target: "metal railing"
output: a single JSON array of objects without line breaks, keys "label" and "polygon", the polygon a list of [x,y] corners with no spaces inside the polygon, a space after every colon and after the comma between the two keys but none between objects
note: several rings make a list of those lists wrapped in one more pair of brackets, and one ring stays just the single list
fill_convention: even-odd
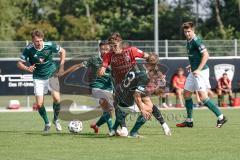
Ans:
[{"label": "metal railing", "polygon": [[[240,56],[240,40],[233,39],[235,40],[205,40],[204,42],[209,52],[211,57],[222,56]],[[81,55],[86,55],[97,54],[98,50],[98,41],[60,41],[56,43],[61,45],[67,52],[67,57],[73,57]],[[186,40],[159,40],[159,57],[186,57]],[[17,58],[23,50],[25,46],[30,42],[27,41],[0,41],[0,58]],[[132,41],[128,40],[130,41],[126,41],[129,45],[133,45],[146,52],[154,52],[154,41],[152,40],[136,41]]]}]

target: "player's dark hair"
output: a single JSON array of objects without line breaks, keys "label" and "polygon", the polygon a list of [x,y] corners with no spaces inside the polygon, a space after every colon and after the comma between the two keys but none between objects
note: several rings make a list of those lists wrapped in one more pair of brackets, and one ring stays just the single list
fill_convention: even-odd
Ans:
[{"label": "player's dark hair", "polygon": [[31,36],[32,38],[37,37],[44,38],[44,34],[41,30],[37,29],[35,29],[31,32]]},{"label": "player's dark hair", "polygon": [[122,42],[122,38],[120,34],[121,33],[115,32],[113,33],[112,33],[110,37],[107,39],[109,43]]},{"label": "player's dark hair", "polygon": [[184,69],[181,67],[180,66],[177,70],[177,72],[182,71],[184,72]]},{"label": "player's dark hair", "polygon": [[194,26],[193,22],[189,21],[190,22],[186,22],[182,24],[182,29],[185,29],[194,28]]},{"label": "player's dark hair", "polygon": [[102,41],[99,43],[99,47],[106,45],[108,45],[110,44],[106,41]]}]

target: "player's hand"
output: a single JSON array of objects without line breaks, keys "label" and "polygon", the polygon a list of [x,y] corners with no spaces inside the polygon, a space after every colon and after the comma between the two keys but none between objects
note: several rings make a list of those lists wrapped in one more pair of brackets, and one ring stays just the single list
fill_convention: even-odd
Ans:
[{"label": "player's hand", "polygon": [[194,70],[193,72],[194,76],[196,76],[200,75],[200,70]]},{"label": "player's hand", "polygon": [[36,69],[35,64],[32,65],[28,67],[27,67],[26,71],[27,69],[27,71],[32,73],[35,69],[35,67]]},{"label": "player's hand", "polygon": [[186,72],[191,72],[191,66],[189,65],[184,68],[188,71]]},{"label": "player's hand", "polygon": [[101,69],[100,67],[97,73],[97,76],[100,77],[104,75],[106,70],[106,68],[105,67],[101,67]]},{"label": "player's hand", "polygon": [[56,75],[57,77],[61,77],[63,75],[64,71],[64,67],[61,66],[58,71]]},{"label": "player's hand", "polygon": [[149,120],[151,117],[151,112],[148,111],[144,109],[142,109],[141,112],[143,116],[146,120]]}]

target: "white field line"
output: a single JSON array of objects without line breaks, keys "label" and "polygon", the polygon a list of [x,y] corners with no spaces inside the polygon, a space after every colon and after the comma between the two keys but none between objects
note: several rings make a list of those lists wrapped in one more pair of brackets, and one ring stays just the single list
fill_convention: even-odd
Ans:
[{"label": "white field line", "polygon": [[[22,107],[19,109],[14,109],[0,108],[0,113],[8,113],[25,112],[37,112],[32,110],[34,109],[26,107]],[[70,110],[71,112],[80,111],[89,111],[93,109],[94,108],[88,108],[88,106],[78,106],[74,107],[71,107]],[[224,110],[233,110],[240,109],[240,106],[236,107],[222,107],[219,109]],[[185,108],[160,108],[160,110],[185,110]],[[47,108],[46,106],[46,110],[49,112],[52,112],[53,111],[52,107],[48,106]],[[205,110],[209,108],[205,107],[201,107],[199,108],[193,108],[199,110]]]}]

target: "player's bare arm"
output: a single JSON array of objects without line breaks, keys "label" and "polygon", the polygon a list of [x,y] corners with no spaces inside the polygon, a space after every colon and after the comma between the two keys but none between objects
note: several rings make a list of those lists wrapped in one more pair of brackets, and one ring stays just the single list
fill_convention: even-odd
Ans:
[{"label": "player's bare arm", "polygon": [[79,63],[77,64],[76,64],[70,67],[63,72],[61,73],[63,74],[59,75],[60,77],[72,72],[76,71],[76,70],[85,66],[83,63]]},{"label": "player's bare arm", "polygon": [[64,72],[64,66],[66,53],[65,49],[61,48],[60,53],[59,51],[60,62],[60,66],[58,71],[57,76],[62,76],[62,75]]},{"label": "player's bare arm", "polygon": [[186,66],[185,68],[187,72],[191,72],[191,65]]},{"label": "player's bare arm", "polygon": [[222,88],[220,80],[218,82],[218,89],[222,90],[224,88]]},{"label": "player's bare arm", "polygon": [[104,75],[106,70],[106,67],[102,66],[101,66],[98,71],[97,73],[98,74],[96,75],[100,77]]},{"label": "player's bare arm", "polygon": [[26,62],[24,62],[20,60],[19,60],[17,64],[17,67],[21,70],[26,71],[32,73],[35,69],[35,67],[36,69],[35,64],[30,66],[28,66],[24,63]]},{"label": "player's bare arm", "polygon": [[137,105],[139,109],[143,115],[145,119],[150,119],[152,111],[152,107],[153,105],[150,99],[149,97],[149,99],[146,97],[144,97],[144,101],[142,97],[141,98],[141,93],[137,92],[134,93],[134,98],[135,102]]}]

